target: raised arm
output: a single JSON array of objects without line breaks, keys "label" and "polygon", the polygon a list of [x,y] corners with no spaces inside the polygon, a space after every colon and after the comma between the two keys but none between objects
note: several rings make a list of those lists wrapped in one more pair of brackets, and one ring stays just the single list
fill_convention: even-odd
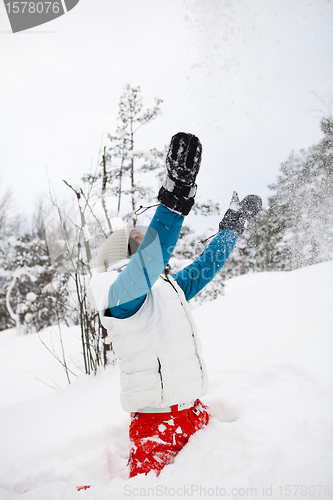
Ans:
[{"label": "raised arm", "polygon": [[144,301],[147,294],[166,266],[172,254],[177,241],[184,218],[190,211],[193,205],[197,187],[195,180],[200,167],[202,148],[200,141],[196,136],[180,132],[172,137],[166,160],[167,175],[158,194],[158,200],[161,202],[142,242],[138,249],[127,266],[120,274],[110,289],[108,297],[109,307],[106,314],[123,319],[131,316],[138,311]]},{"label": "raised arm", "polygon": [[109,293],[108,300],[111,316],[124,318],[133,315],[142,305],[148,292],[152,287],[168,263],[177,241],[184,218],[183,216],[170,210],[162,205],[159,205],[146,233],[142,242],[126,267],[119,275],[111,287]]},{"label": "raised arm", "polygon": [[191,299],[205,287],[218,273],[224,265],[233,249],[237,239],[237,234],[234,230],[226,228],[219,232],[204,251],[195,261],[178,272],[172,275],[184,292],[187,302]]},{"label": "raised arm", "polygon": [[233,249],[237,239],[237,235],[241,235],[245,228],[246,223],[258,213],[262,206],[262,202],[261,198],[255,195],[249,195],[240,202],[237,193],[234,192],[228,209],[219,225],[219,232],[200,256],[191,264],[172,276],[177,282],[184,292],[187,301],[189,300],[202,290],[204,286],[210,282],[222,268]]}]

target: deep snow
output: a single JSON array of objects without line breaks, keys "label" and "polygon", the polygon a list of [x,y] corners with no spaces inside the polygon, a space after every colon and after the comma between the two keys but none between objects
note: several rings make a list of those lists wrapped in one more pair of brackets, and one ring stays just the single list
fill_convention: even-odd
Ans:
[{"label": "deep snow", "polygon": [[[13,499],[42,500],[144,498],[205,498],[283,498],[289,496],[295,499],[314,498],[333,499],[333,306],[333,261],[286,273],[264,273],[241,276],[227,282],[226,295],[193,311],[199,330],[211,383],[211,390],[203,400],[210,408],[215,418],[207,427],[193,436],[172,465],[166,467],[157,479],[153,473],[128,480],[126,466],[129,444],[127,432],[129,417],[122,411],[119,400],[119,374],[116,365],[100,370],[95,377],[81,375],[68,385],[62,368],[41,343],[36,334],[16,338],[14,329],[0,333],[0,500]],[[79,328],[62,329],[66,349],[75,359],[69,360],[70,367],[79,375],[80,349]],[[42,332],[41,337],[49,345],[52,337],[55,349],[61,350],[54,330]],[[62,387],[57,391],[39,381],[35,377],[50,385]],[[90,485],[90,489],[77,491],[76,486]]]}]

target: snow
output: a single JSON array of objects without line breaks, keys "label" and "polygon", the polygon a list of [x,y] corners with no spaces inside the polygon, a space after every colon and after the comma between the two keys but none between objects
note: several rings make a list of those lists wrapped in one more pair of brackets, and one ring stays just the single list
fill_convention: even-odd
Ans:
[{"label": "snow", "polygon": [[[226,295],[193,311],[198,327],[211,382],[210,392],[201,400],[209,406],[214,418],[208,426],[194,435],[176,458],[175,463],[165,468],[157,479],[153,473],[128,480],[126,466],[129,447],[128,432],[129,416],[122,411],[119,399],[119,374],[117,366],[100,369],[95,377],[80,374],[81,350],[79,327],[62,328],[62,336],[70,368],[77,374],[68,386],[64,369],[43,345],[36,334],[17,337],[14,330],[0,332],[0,499],[61,500],[81,498],[99,500],[128,498],[177,497],[285,498],[290,490],[292,499],[316,498],[333,499],[333,393],[332,389],[333,369],[333,261],[287,273],[264,273],[241,276],[227,282]],[[57,329],[41,332],[41,339],[60,354]],[[85,490],[77,487],[91,485]]]},{"label": "snow", "polygon": [[34,292],[28,292],[26,296],[26,300],[30,302],[34,302],[36,300],[37,296]]},{"label": "snow", "polygon": [[[0,331],[0,408],[2,408],[53,392],[52,387],[59,388],[65,388],[68,384],[65,372],[61,365],[42,343],[43,341],[61,360],[61,346],[59,337],[62,333],[65,352],[69,352],[66,360],[70,369],[78,376],[83,372],[81,351],[80,328],[76,327],[67,328],[63,326],[60,333],[58,327],[48,328],[39,334],[33,333],[27,335],[17,336],[15,330]],[[71,381],[75,380],[76,376],[70,375]]]}]

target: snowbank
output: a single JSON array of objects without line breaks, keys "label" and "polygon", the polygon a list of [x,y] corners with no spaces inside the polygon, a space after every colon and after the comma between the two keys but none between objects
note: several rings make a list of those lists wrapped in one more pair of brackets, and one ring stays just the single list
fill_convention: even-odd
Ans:
[{"label": "snowbank", "polygon": [[[173,465],[166,467],[157,479],[153,473],[128,480],[126,466],[129,443],[127,433],[129,418],[121,409],[119,401],[119,376],[117,366],[100,370],[96,377],[82,375],[69,387],[62,368],[42,345],[36,336],[14,337],[12,331],[0,332],[0,384],[2,408],[0,412],[0,498],[33,500],[82,498],[98,500],[127,498],[182,497],[282,498],[290,492],[293,499],[316,498],[333,499],[332,353],[333,349],[333,261],[288,273],[267,273],[237,277],[227,282],[226,296],[194,310],[211,381],[211,391],[203,400],[208,403],[215,418],[207,427],[192,437]],[[64,333],[64,341],[74,357],[80,360],[80,345],[77,331],[70,329]],[[47,382],[52,382],[64,388],[56,391],[32,377],[28,372]],[[77,491],[76,486],[90,485],[90,489]]]},{"label": "snowbank", "polygon": [[287,363],[307,370],[316,375],[320,374],[325,378],[333,380],[333,365],[332,361],[333,345],[333,261],[290,272],[260,273],[240,276],[226,282],[226,295],[193,311],[200,335],[209,367],[218,367],[224,370],[254,370],[267,367],[279,363]]},{"label": "snowbank", "polygon": [[[70,380],[74,381],[76,377],[84,373],[81,352],[80,330],[79,326],[68,328],[64,326],[59,330],[58,326],[53,326],[39,333],[17,336],[15,329],[2,331],[0,333],[0,408],[52,392],[57,389],[66,387],[68,380],[64,370],[55,356],[63,361],[61,342],[62,340],[66,356],[66,363],[68,367],[75,375],[69,373]],[[46,349],[49,348],[52,354]]]}]

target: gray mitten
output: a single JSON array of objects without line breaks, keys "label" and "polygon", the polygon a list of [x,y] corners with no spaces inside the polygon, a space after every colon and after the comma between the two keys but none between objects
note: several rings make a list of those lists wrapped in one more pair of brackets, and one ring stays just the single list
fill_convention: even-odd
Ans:
[{"label": "gray mitten", "polygon": [[222,220],[219,225],[219,232],[224,228],[228,228],[232,229],[240,235],[244,232],[246,222],[252,219],[259,212],[262,207],[262,200],[259,196],[255,195],[249,195],[245,197],[242,201],[239,201],[238,194],[234,191],[229,208],[225,214]]}]

